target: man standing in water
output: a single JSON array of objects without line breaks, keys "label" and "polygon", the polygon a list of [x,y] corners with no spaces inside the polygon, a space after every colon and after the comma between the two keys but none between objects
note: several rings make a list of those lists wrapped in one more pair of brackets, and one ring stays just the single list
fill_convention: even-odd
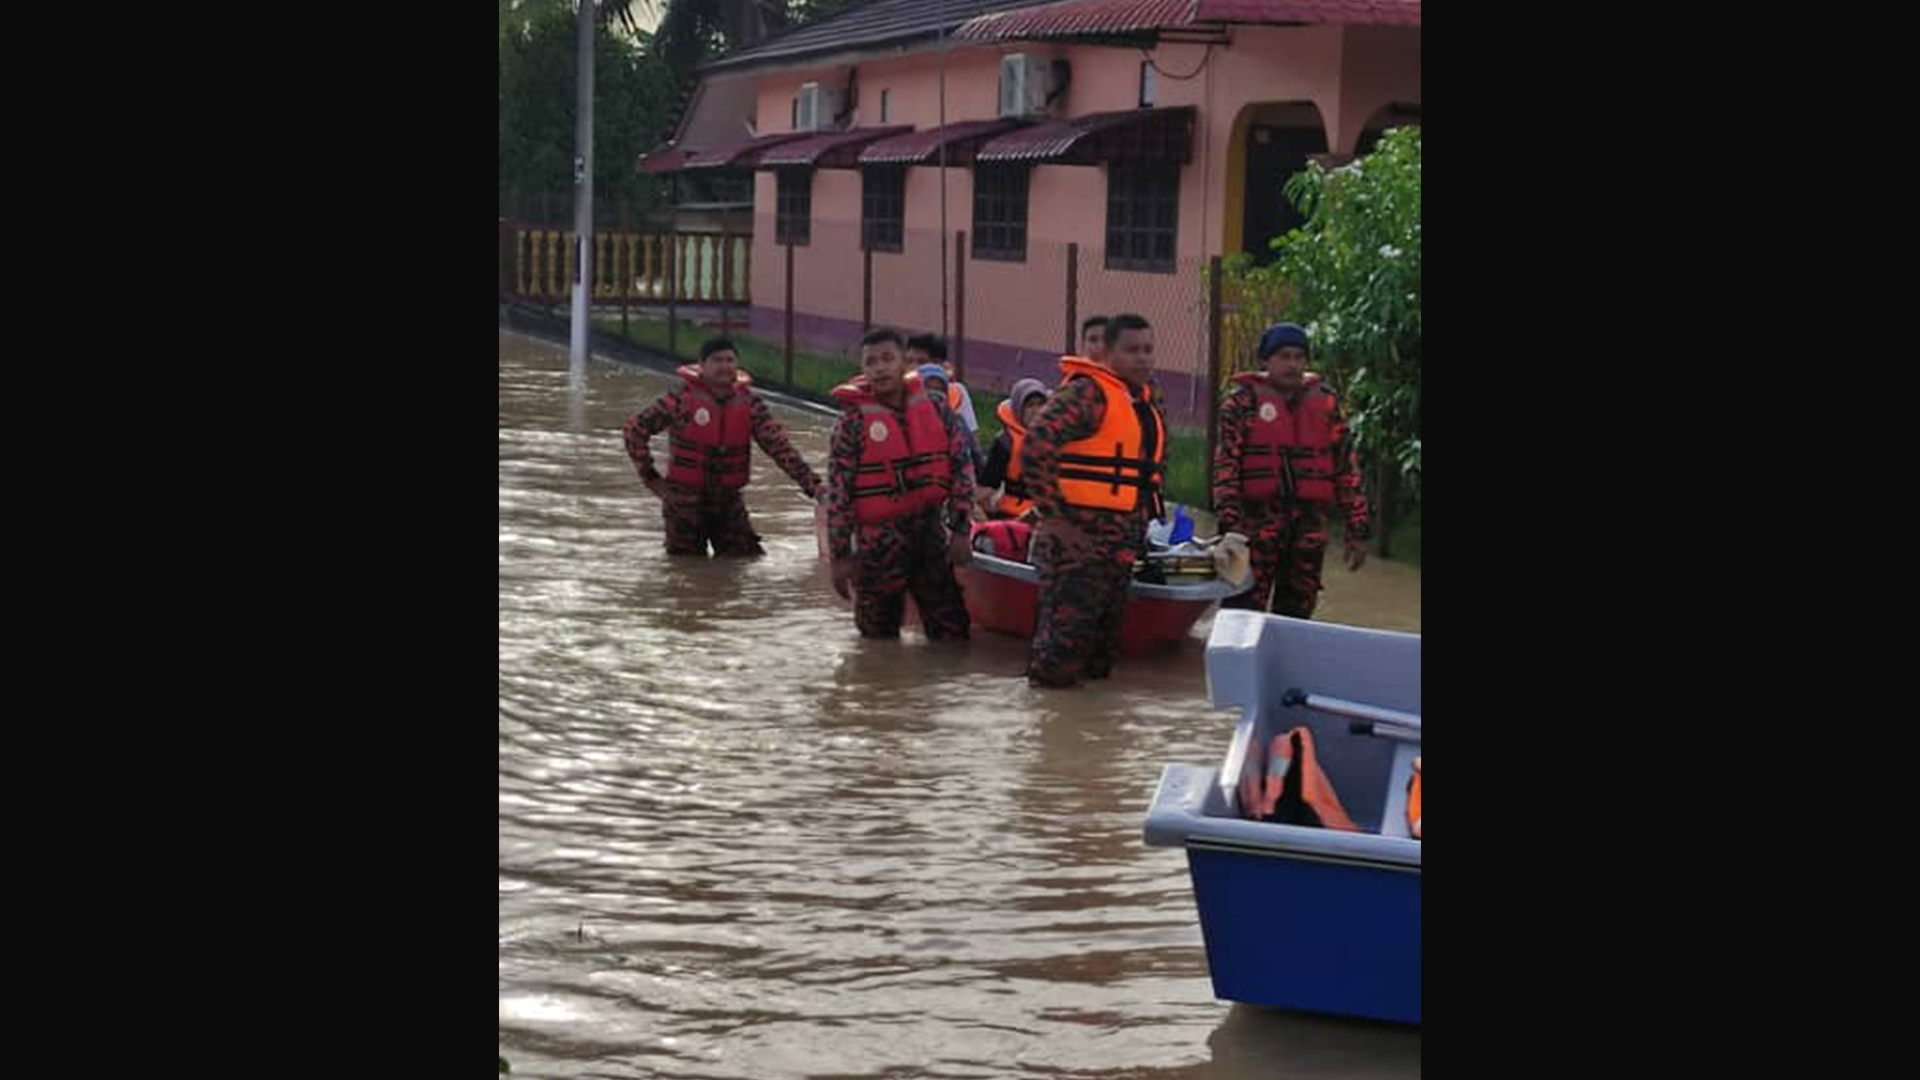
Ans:
[{"label": "man standing in water", "polygon": [[833,392],[844,409],[832,432],[825,498],[833,587],[844,598],[854,590],[856,627],[864,638],[898,637],[907,594],[912,594],[928,639],[968,638],[970,619],[951,567],[970,562],[969,511],[975,484],[967,433],[946,404],[928,395],[917,372],[909,372],[898,332],[881,327],[862,338],[862,374]]},{"label": "man standing in water", "polygon": [[[677,370],[684,385],[674,387],[624,424],[625,447],[644,485],[662,501],[668,555],[706,555],[709,542],[717,556],[746,556],[764,553],[740,495],[750,476],[751,438],[811,498],[817,497],[819,479],[789,442],[784,427],[773,418],[765,401],[750,390],[750,376],[738,370],[735,346],[725,337],[714,337],[701,345],[699,365],[684,365]],[[670,431],[669,469],[664,477],[654,468],[649,439],[664,428]]]},{"label": "man standing in water", "polygon": [[1109,676],[1116,655],[1134,562],[1144,554],[1146,524],[1157,508],[1167,440],[1164,418],[1152,400],[1153,332],[1144,317],[1123,313],[1107,320],[1103,336],[1105,362],[1070,356],[1061,360],[1063,382],[1026,433],[1021,466],[1042,523],[1033,543],[1033,562],[1040,573],[1040,594],[1027,676],[1032,685],[1062,687]]},{"label": "man standing in water", "polygon": [[1220,533],[1237,532],[1249,539],[1254,588],[1222,603],[1224,607],[1252,608],[1303,619],[1310,618],[1317,604],[1326,544],[1326,516],[1336,503],[1344,516],[1345,563],[1356,572],[1365,562],[1370,519],[1347,423],[1335,398],[1306,367],[1310,343],[1302,327],[1285,322],[1268,328],[1258,345],[1265,370],[1237,375],[1221,406],[1212,474],[1212,493]]}]

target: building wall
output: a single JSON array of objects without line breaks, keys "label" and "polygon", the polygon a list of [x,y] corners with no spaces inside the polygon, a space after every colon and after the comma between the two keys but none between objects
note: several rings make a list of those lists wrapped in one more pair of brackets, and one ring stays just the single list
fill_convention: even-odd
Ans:
[{"label": "building wall", "polygon": [[[1243,165],[1235,144],[1245,140],[1246,120],[1263,105],[1310,102],[1326,126],[1330,150],[1349,154],[1368,120],[1387,104],[1420,100],[1420,36],[1417,28],[1234,27],[1232,46],[1165,45],[1155,49],[1157,107],[1191,105],[1198,109],[1193,158],[1182,170],[1175,273],[1109,272],[1104,265],[1107,182],[1105,167],[1039,166],[1030,184],[1027,258],[1022,264],[971,259],[966,264],[965,350],[970,381],[998,391],[1020,376],[1052,377],[1057,352],[1065,345],[1068,244],[1079,243],[1077,315],[1137,311],[1155,324],[1159,365],[1177,413],[1205,406],[1195,378],[1205,371],[1204,269],[1209,256],[1238,248]],[[794,251],[796,335],[809,350],[856,355],[862,315],[861,184],[858,170],[816,170],[810,243]],[[1052,114],[1070,116],[1138,107],[1142,55],[1137,50],[1020,43],[951,49],[946,55],[946,121],[987,119],[997,115],[999,57],[1012,51],[1071,62],[1073,80]],[[920,167],[908,170],[904,251],[873,255],[874,318],[909,332],[942,329],[941,169]],[[940,124],[940,53],[934,50],[857,65],[853,124],[880,126],[881,90],[890,92],[889,123],[924,129]],[[774,241],[775,176],[767,171],[756,176],[753,282],[756,327],[781,337],[785,254]],[[757,109],[761,133],[790,130],[791,100],[808,80],[843,89],[852,68],[845,64],[762,76]],[[971,233],[971,172],[946,169],[946,231]],[[952,243],[945,254],[948,334],[954,331]]]}]

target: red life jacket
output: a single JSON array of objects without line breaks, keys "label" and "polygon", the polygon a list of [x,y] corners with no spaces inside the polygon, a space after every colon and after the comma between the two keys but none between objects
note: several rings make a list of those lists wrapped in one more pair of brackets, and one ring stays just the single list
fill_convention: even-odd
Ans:
[{"label": "red life jacket", "polygon": [[1029,562],[1028,554],[1033,528],[1029,523],[1010,519],[999,519],[973,525],[972,540],[974,548],[1000,558],[1023,563]]},{"label": "red life jacket", "polygon": [[903,417],[874,397],[863,375],[833,390],[834,397],[859,416],[863,436],[854,489],[856,519],[861,525],[878,524],[944,503],[952,487],[949,433],[932,401],[927,397],[916,373],[905,378],[906,403]]},{"label": "red life jacket", "polygon": [[1256,407],[1248,428],[1241,461],[1241,497],[1249,501],[1270,501],[1284,497],[1299,501],[1330,503],[1334,500],[1332,434],[1335,400],[1315,373],[1306,375],[1304,392],[1292,408],[1285,397],[1271,386],[1263,372],[1237,374],[1235,381],[1252,389]]},{"label": "red life jacket", "polygon": [[670,465],[666,477],[669,482],[695,488],[716,487],[739,489],[749,481],[751,459],[749,377],[745,372],[738,373],[733,391],[724,401],[717,400],[694,365],[684,365],[677,370],[687,384],[682,393],[686,409],[679,424],[670,431]]}]

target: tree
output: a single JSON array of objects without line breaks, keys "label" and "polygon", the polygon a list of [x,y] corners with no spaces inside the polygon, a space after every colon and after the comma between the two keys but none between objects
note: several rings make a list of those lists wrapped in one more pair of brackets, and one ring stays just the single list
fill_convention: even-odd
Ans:
[{"label": "tree", "polygon": [[1387,131],[1373,153],[1332,171],[1314,163],[1288,181],[1284,194],[1303,212],[1304,224],[1272,242],[1276,260],[1262,268],[1243,255],[1225,259],[1225,357],[1252,357],[1252,345],[1263,328],[1282,317],[1305,325],[1314,343],[1314,365],[1343,396],[1364,467],[1373,475],[1383,517],[1391,515],[1397,489],[1418,502],[1421,476],[1420,128],[1412,127]]},{"label": "tree", "polygon": [[[560,193],[571,190],[575,110],[575,5],[569,0],[503,0],[499,80],[499,184],[502,189]],[[620,197],[630,198],[641,210],[656,204],[664,193],[662,181],[636,173],[637,157],[666,139],[669,114],[677,99],[680,85],[672,70],[652,50],[651,36],[639,30],[632,41],[614,33],[595,35],[594,187],[608,200],[601,207],[611,212]]]},{"label": "tree", "polygon": [[1272,244],[1279,257],[1270,271],[1298,291],[1292,314],[1313,336],[1316,356],[1347,395],[1358,448],[1380,468],[1389,490],[1398,483],[1417,501],[1421,489],[1421,134],[1418,126],[1388,130],[1373,153],[1330,172],[1316,163],[1287,182],[1286,192],[1307,220]]}]

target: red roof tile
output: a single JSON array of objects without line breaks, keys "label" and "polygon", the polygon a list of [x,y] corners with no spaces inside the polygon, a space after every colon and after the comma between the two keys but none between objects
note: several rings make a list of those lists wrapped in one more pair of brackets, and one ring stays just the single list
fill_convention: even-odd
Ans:
[{"label": "red roof tile", "polygon": [[1181,29],[1224,23],[1420,25],[1421,0],[1063,0],[1051,3],[980,15],[966,22],[953,34],[956,39],[981,41],[1127,35],[1162,29]]},{"label": "red roof tile", "polygon": [[1195,0],[1194,22],[1287,23],[1334,25],[1421,25],[1421,0]]}]

